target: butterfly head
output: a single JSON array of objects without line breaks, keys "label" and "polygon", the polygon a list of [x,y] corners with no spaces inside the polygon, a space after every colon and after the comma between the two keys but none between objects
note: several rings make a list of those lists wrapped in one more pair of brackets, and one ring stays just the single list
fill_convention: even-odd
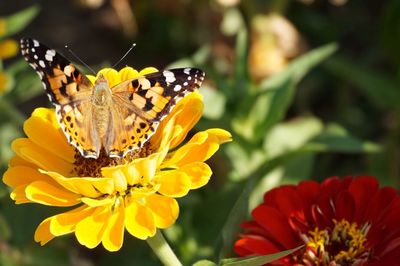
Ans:
[{"label": "butterfly head", "polygon": [[103,75],[100,75],[96,81],[95,84],[93,91],[92,100],[93,104],[97,106],[101,106],[103,107],[111,105],[112,101],[112,93],[109,87],[108,82]]}]

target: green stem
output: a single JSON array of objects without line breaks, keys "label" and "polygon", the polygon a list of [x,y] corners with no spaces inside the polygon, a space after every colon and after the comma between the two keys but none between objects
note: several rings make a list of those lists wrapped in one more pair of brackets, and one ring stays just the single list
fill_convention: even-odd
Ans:
[{"label": "green stem", "polygon": [[176,256],[174,252],[172,250],[163,236],[160,230],[157,230],[155,235],[151,238],[147,238],[147,242],[157,256],[160,260],[165,266],[182,266],[182,264]]}]

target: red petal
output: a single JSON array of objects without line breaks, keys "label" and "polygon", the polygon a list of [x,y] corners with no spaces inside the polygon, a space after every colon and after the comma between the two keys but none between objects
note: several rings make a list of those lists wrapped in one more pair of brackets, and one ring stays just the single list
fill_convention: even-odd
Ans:
[{"label": "red petal", "polygon": [[353,198],[351,194],[347,191],[341,191],[337,197],[335,202],[336,216],[337,221],[341,221],[343,219],[352,222],[355,211],[355,203]]},{"label": "red petal", "polygon": [[276,242],[281,244],[284,249],[288,249],[296,247],[299,243],[296,238],[291,229],[287,219],[286,219],[282,213],[275,209],[265,205],[261,205],[252,210],[252,215],[257,222],[261,226],[268,232],[270,233],[272,239],[270,240],[275,240]]},{"label": "red petal", "polygon": [[383,215],[387,211],[390,204],[396,196],[397,194],[396,190],[392,188],[388,187],[384,187],[379,190],[378,191],[371,200],[371,201],[365,215],[366,221],[375,221],[380,220]]},{"label": "red petal", "polygon": [[247,235],[244,236],[244,237],[235,242],[234,247],[234,252],[240,256],[259,255],[263,255],[275,253],[282,251],[276,247],[276,246],[266,239],[259,236]]},{"label": "red petal", "polygon": [[368,176],[360,176],[355,178],[351,184],[350,183],[349,192],[352,193],[356,204],[356,212],[354,221],[358,223],[362,223],[364,219],[366,210],[369,206],[370,199],[374,196],[377,191],[379,187],[379,184],[376,178]]}]

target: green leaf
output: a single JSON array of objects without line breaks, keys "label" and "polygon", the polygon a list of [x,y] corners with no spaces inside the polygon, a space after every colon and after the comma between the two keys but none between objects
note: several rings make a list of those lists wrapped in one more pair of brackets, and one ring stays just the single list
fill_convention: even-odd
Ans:
[{"label": "green leaf", "polygon": [[244,93],[248,90],[247,86],[248,80],[247,62],[248,42],[248,35],[247,31],[245,27],[244,27],[239,30],[237,36],[235,48],[235,66],[234,85],[236,89],[236,96],[243,97]]},{"label": "green leaf", "polygon": [[336,51],[337,47],[335,44],[329,44],[313,50],[295,60],[287,66],[285,70],[263,81],[259,87],[253,93],[253,99],[240,111],[246,115],[237,117],[233,122],[232,126],[236,133],[248,140],[254,143],[258,143],[273,125],[282,120],[293,99],[296,86],[301,79],[307,74],[310,69],[314,67]]},{"label": "green leaf", "polygon": [[346,81],[348,81],[355,85],[372,103],[379,107],[387,109],[400,109],[400,84],[396,82],[388,76],[376,70],[373,70],[356,63],[354,61],[344,57],[336,57],[327,61],[325,65],[329,71]]},{"label": "green leaf", "polygon": [[270,77],[261,82],[260,86],[256,89],[259,91],[264,91],[281,87],[283,84],[287,83],[287,79],[292,79],[295,85],[313,68],[319,64],[334,53],[338,48],[336,44],[332,43],[323,46],[315,49],[305,54],[294,60],[282,71],[277,74]]},{"label": "green leaf", "polygon": [[378,152],[381,150],[380,146],[374,143],[368,141],[364,141],[359,139],[352,136],[343,128],[335,124],[331,124],[319,135],[317,136],[302,148],[305,150],[321,152],[338,152],[355,153],[364,152],[373,153]]},{"label": "green leaf", "polygon": [[243,220],[248,214],[248,208],[249,196],[255,184],[256,180],[255,178],[250,178],[245,185],[243,190],[241,194],[235,203],[229,214],[225,223],[222,229],[221,235],[222,241],[222,247],[220,251],[219,257],[221,258],[225,256],[226,254],[230,254],[235,240],[236,238],[236,234],[240,228],[240,224]]},{"label": "green leaf", "polygon": [[212,88],[206,85],[203,85],[199,91],[202,94],[204,98],[204,106],[203,115],[205,118],[212,119],[217,119],[221,118],[224,114],[225,110],[226,98],[224,94],[220,91],[214,88]]},{"label": "green leaf", "polygon": [[217,264],[211,261],[207,260],[200,260],[193,264],[193,266],[217,266]]},{"label": "green leaf", "polygon": [[317,118],[313,117],[300,117],[295,119],[294,119],[287,122],[283,122],[275,125],[266,136],[264,140],[264,149],[268,154],[269,158],[272,158],[281,154],[298,149],[315,137],[323,132],[324,128],[322,121]]},{"label": "green leaf", "polygon": [[296,248],[277,253],[268,255],[251,257],[239,258],[233,258],[222,260],[220,264],[222,266],[260,266],[270,262],[272,262],[278,259],[288,255],[302,248],[302,246]]},{"label": "green leaf", "polygon": [[35,18],[39,11],[39,7],[35,5],[31,7],[16,13],[12,15],[5,18],[6,20],[7,29],[6,30],[5,37],[17,33],[23,29]]}]

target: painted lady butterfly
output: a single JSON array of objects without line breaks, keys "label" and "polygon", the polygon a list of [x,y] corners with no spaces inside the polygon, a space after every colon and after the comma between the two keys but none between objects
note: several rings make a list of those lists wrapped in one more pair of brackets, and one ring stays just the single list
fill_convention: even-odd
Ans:
[{"label": "painted lady butterfly", "polygon": [[60,54],[33,39],[25,38],[20,40],[21,53],[41,78],[44,87],[50,100],[56,107],[56,113],[59,123],[70,143],[86,158],[98,158],[102,147],[109,157],[123,157],[132,150],[141,148],[148,139],[153,135],[162,119],[166,117],[179,100],[187,94],[199,88],[204,78],[204,71],[194,68],[171,69],[153,73],[130,80],[124,81],[110,88],[104,76],[100,75],[94,85],[71,63]]}]

